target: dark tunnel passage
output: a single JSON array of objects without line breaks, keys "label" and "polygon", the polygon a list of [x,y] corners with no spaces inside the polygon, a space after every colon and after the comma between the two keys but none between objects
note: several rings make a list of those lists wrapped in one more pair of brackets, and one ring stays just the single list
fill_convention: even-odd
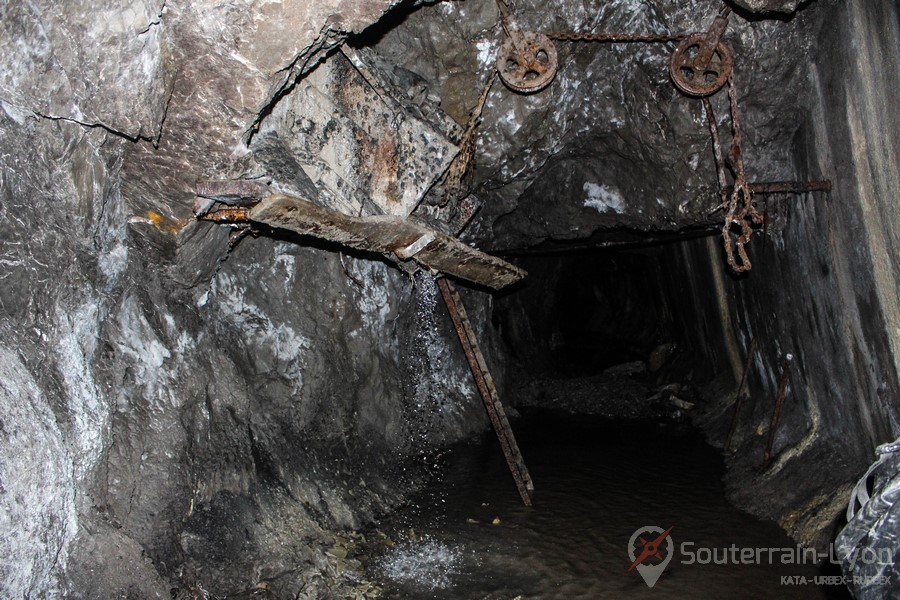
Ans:
[{"label": "dark tunnel passage", "polygon": [[527,372],[554,378],[589,377],[621,363],[642,362],[656,379],[703,385],[717,377],[733,377],[727,358],[727,328],[721,321],[719,290],[722,281],[706,264],[709,257],[718,258],[717,233],[690,233],[660,238],[651,234],[627,234],[628,241],[584,243],[554,244],[552,248],[523,251],[511,258],[529,272],[529,278],[512,290],[497,297],[491,317],[509,352]]},{"label": "dark tunnel passage", "polygon": [[593,251],[577,251],[520,257],[517,261],[531,275],[520,288],[496,300],[493,318],[512,354],[530,371],[563,377],[594,375],[609,367],[626,362],[647,361],[652,353],[663,344],[673,345],[673,319],[675,299],[666,296],[662,248],[638,249],[631,250],[600,249]]},{"label": "dark tunnel passage", "polygon": [[[406,507],[378,523],[385,530],[415,530],[420,539],[383,552],[369,567],[383,581],[387,598],[429,597],[439,599],[504,597],[577,598],[612,597],[624,589],[636,597],[682,598],[687,590],[703,597],[754,597],[850,599],[836,561],[798,558],[747,560],[737,558],[742,548],[787,548],[794,545],[775,521],[756,518],[734,506],[723,484],[726,453],[696,425],[716,419],[711,400],[717,391],[737,386],[728,358],[714,270],[703,264],[720,257],[718,237],[690,233],[685,239],[628,234],[628,242],[601,242],[590,248],[583,241],[515,253],[511,259],[530,273],[527,282],[495,298],[490,321],[507,361],[504,403],[514,406],[513,430],[536,486],[533,508],[523,507],[493,433],[456,446],[444,457],[442,474]],[[675,544],[658,588],[648,572],[640,589],[628,575],[628,548],[616,546],[645,524],[643,536],[670,528]],[[754,257],[764,264],[762,251]]]}]

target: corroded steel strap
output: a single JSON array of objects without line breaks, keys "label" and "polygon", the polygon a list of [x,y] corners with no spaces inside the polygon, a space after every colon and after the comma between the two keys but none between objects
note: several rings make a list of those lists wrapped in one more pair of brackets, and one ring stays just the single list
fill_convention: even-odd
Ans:
[{"label": "corroded steel strap", "polygon": [[466,334],[479,368],[482,373],[493,404],[496,408],[497,415],[502,428],[513,440],[510,446],[510,450],[522,475],[526,488],[530,491],[534,491],[534,485],[529,473],[524,464],[524,459],[512,435],[512,430],[498,393],[494,380],[478,344],[472,327],[462,303],[461,299],[455,289],[451,290],[460,313],[460,318],[465,327]]},{"label": "corroded steel strap", "polygon": [[438,280],[438,286],[452,320],[485,407],[499,441],[508,466],[524,504],[528,507],[532,505],[531,494],[534,488],[502,406],[497,395],[492,379],[476,342],[472,328],[459,295],[450,282],[443,278]]},{"label": "corroded steel strap", "polygon": [[493,378],[478,344],[473,328],[469,320],[461,299],[457,291],[451,287],[451,293],[458,309],[461,322],[464,326],[466,335],[479,369],[482,373],[493,404],[496,409],[497,416],[503,431],[508,433],[511,439],[510,450],[523,478],[526,488],[530,491],[534,491],[534,485],[517,444],[514,439],[509,421],[501,401]]}]

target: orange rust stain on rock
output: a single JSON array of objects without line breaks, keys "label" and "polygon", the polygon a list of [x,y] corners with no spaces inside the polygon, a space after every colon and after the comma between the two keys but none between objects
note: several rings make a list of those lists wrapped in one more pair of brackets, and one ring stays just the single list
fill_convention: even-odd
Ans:
[{"label": "orange rust stain on rock", "polygon": [[133,216],[127,220],[131,223],[144,223],[152,225],[158,230],[164,233],[173,235],[176,234],[192,220],[186,219],[177,220],[166,217],[152,210],[147,211],[146,216]]},{"label": "orange rust stain on rock", "polygon": [[371,188],[373,192],[382,192],[389,205],[396,204],[401,201],[398,179],[399,158],[397,154],[393,133],[390,128],[386,128],[380,140],[375,149]]}]

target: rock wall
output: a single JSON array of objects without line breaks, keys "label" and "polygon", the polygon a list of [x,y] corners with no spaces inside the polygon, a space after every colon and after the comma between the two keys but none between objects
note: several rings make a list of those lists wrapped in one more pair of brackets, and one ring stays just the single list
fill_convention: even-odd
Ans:
[{"label": "rock wall", "polygon": [[[833,537],[852,485],[873,459],[875,446],[895,439],[900,432],[897,344],[897,256],[892,243],[898,219],[892,207],[900,175],[895,139],[900,131],[900,103],[895,92],[900,83],[898,17],[896,3],[888,2],[818,3],[830,14],[815,36],[821,42],[808,67],[809,88],[801,97],[807,108],[793,145],[797,179],[831,177],[835,190],[827,196],[816,194],[794,199],[779,214],[780,224],[761,255],[760,268],[745,280],[731,282],[727,291],[743,350],[753,336],[761,344],[754,371],[755,402],[738,426],[744,437],[733,461],[730,479],[740,504],[776,518],[801,541],[822,543]],[[775,443],[775,460],[770,468],[757,475],[752,469],[759,459],[762,441],[752,431],[770,419],[781,363],[788,352],[793,355],[788,396]]]},{"label": "rock wall", "polygon": [[[0,7],[0,45],[8,59],[0,72],[0,471],[0,596],[153,597],[248,590],[265,580],[278,595],[315,598],[352,593],[357,582],[332,553],[333,530],[358,526],[403,498],[427,473],[427,451],[486,426],[462,358],[429,279],[412,280],[386,263],[289,236],[249,237],[233,248],[223,228],[186,221],[197,180],[253,173],[252,143],[263,148],[262,134],[289,140],[289,126],[266,120],[301,79],[347,37],[380,19],[395,3],[384,0],[283,3],[226,1],[117,3],[99,1],[7,3]],[[898,318],[893,198],[897,191],[897,8],[890,2],[819,1],[776,20],[742,11],[731,27],[752,179],[833,178],[832,195],[777,199],[770,239],[753,241],[754,271],[740,279],[729,277],[714,242],[692,241],[661,261],[672,334],[705,360],[710,373],[736,378],[753,337],[759,346],[750,377],[751,398],[740,418],[728,483],[740,505],[778,520],[802,542],[821,543],[829,538],[851,482],[862,472],[875,445],[898,435]],[[703,221],[714,202],[710,146],[699,105],[675,94],[665,73],[666,47],[577,47],[564,49],[562,68],[551,89],[522,97],[498,86],[486,102],[475,182],[486,205],[469,235],[480,245],[523,247],[554,239],[588,238],[601,228],[674,229]],[[493,3],[450,2],[423,9],[404,3],[382,28],[355,40],[374,45],[411,91],[464,122],[480,91],[502,36]],[[715,8],[700,2],[647,3],[626,0],[548,10],[537,2],[516,3],[523,25],[548,30],[685,32],[708,26]],[[787,353],[794,357],[787,400],[769,468],[758,470],[781,367]],[[703,418],[712,440],[721,441],[730,421],[731,395],[722,393]],[[483,335],[488,333],[492,300],[475,291],[465,297]],[[750,10],[791,11],[796,1],[741,1]],[[489,360],[503,364],[503,347],[488,339]]]},{"label": "rock wall", "polygon": [[[294,238],[250,237],[232,249],[226,229],[186,221],[196,180],[230,176],[246,153],[246,143],[273,103],[348,34],[375,22],[392,3],[342,1],[307,3],[159,2],[125,6],[100,0],[80,3],[5,3],[2,9],[0,45],[9,59],[0,71],[0,219],[4,232],[0,245],[0,543],[0,595],[5,597],[170,598],[172,593],[225,595],[266,582],[278,596],[319,598],[352,591],[353,577],[329,554],[336,530],[359,526],[401,499],[429,472],[421,455],[487,425],[462,355],[429,278],[414,281],[384,262]],[[475,313],[486,300],[479,294],[471,297]]]},{"label": "rock wall", "polygon": [[[898,394],[895,255],[890,244],[895,217],[890,201],[897,189],[898,164],[893,142],[898,132],[897,69],[898,32],[896,7],[888,2],[819,3],[814,9],[827,11],[828,17],[810,32],[820,42],[804,67],[807,81],[796,95],[802,112],[790,144],[792,168],[784,175],[795,180],[830,178],[835,185],[832,193],[771,197],[765,207],[774,217],[766,240],[758,236],[752,244],[753,271],[744,276],[708,276],[724,263],[719,239],[688,242],[673,263],[673,273],[686,273],[682,297],[701,301],[677,302],[687,323],[713,342],[698,348],[717,372],[739,379],[753,339],[757,347],[749,361],[749,401],[744,403],[737,421],[726,481],[737,505],[780,522],[800,543],[824,548],[841,526],[852,485],[872,461],[875,447],[898,436]],[[719,398],[700,419],[715,444],[724,444],[734,415],[734,390],[712,391]],[[772,463],[763,463],[779,382],[789,354],[791,358],[785,405],[774,437]]]},{"label": "rock wall", "polygon": [[[479,133],[475,181],[486,204],[465,236],[489,249],[523,248],[551,240],[585,239],[600,229],[673,230],[705,223],[716,204],[715,177],[707,126],[701,103],[676,91],[667,68],[674,44],[611,44],[556,41],[560,67],[552,84],[536,94],[516,94],[497,80],[486,101]],[[731,18],[726,38],[733,49],[737,83],[744,109],[745,143],[750,178],[774,181],[791,173],[790,143],[801,113],[792,90],[802,89],[807,78],[804,62],[815,39],[809,33],[825,12],[814,5],[790,19],[763,19],[745,11]],[[488,3],[449,2],[413,11],[379,39],[375,48],[389,61],[416,75],[447,113],[463,124],[478,100],[505,37],[496,7]],[[551,9],[541,2],[522,0],[511,5],[512,14],[524,30],[594,33],[680,34],[708,29],[719,9],[715,2],[645,2],[633,0],[558,4]],[[720,121],[727,123],[727,104],[722,93],[713,101]]]}]

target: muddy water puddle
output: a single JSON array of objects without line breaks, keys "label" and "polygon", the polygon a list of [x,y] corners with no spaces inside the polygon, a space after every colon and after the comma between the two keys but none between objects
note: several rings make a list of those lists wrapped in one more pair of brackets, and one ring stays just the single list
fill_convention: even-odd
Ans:
[{"label": "muddy water puddle", "polygon": [[[671,422],[605,420],[598,417],[574,417],[545,412],[530,412],[513,425],[536,486],[533,508],[523,507],[494,437],[486,436],[481,443],[457,446],[449,457],[446,473],[411,506],[381,523],[380,528],[405,541],[369,562],[369,572],[382,584],[386,598],[482,599],[657,598],[850,598],[842,585],[826,585],[824,576],[840,575],[836,567],[820,568],[808,556],[797,556],[796,545],[775,523],[758,520],[727,503],[721,481],[724,470],[721,458],[694,430]],[[629,540],[642,527],[656,527],[634,538],[637,555],[644,548],[640,541],[671,527],[671,554],[666,540],[659,555],[645,560],[646,567],[668,556],[670,560],[651,589],[636,568],[630,571]]]}]

